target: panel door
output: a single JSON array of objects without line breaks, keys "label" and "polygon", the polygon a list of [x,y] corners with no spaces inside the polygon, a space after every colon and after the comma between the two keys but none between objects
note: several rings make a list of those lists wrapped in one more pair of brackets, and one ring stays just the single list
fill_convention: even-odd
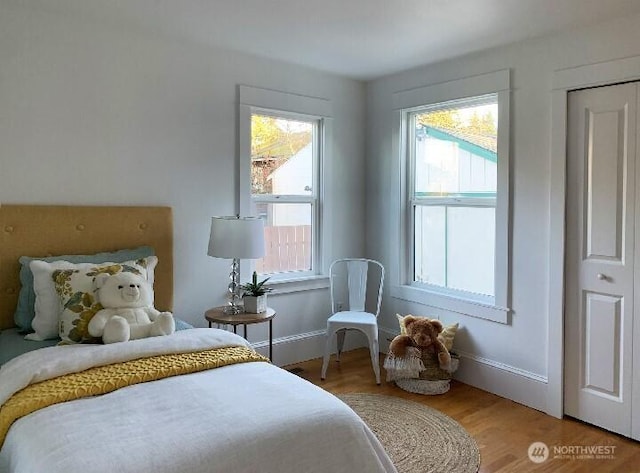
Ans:
[{"label": "panel door", "polygon": [[637,84],[631,83],[571,92],[568,98],[567,227],[565,326],[565,378],[564,397],[566,414],[623,435],[631,436],[632,430],[634,278],[636,235],[636,134]]}]

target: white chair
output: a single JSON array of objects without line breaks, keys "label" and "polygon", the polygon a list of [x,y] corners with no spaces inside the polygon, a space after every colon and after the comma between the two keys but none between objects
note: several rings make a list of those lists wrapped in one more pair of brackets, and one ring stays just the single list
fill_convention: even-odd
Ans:
[{"label": "white chair", "polygon": [[340,362],[340,355],[343,349],[346,331],[354,329],[363,332],[368,338],[371,359],[377,384],[380,384],[379,350],[377,317],[380,311],[384,278],[384,267],[377,260],[348,258],[334,261],[329,268],[330,278],[331,307],[332,315],[327,319],[326,344],[321,374],[321,380],[325,379],[331,353],[333,335],[337,333],[337,355],[336,360]]}]

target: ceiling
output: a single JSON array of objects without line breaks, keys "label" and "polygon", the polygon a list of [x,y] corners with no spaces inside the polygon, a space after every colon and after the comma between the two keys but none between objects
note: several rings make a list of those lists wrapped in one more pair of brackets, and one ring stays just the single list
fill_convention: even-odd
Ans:
[{"label": "ceiling", "polygon": [[636,0],[296,0],[0,0],[34,7],[54,10],[80,18],[176,36],[201,43],[311,67],[335,74],[366,80],[418,66],[525,39],[633,14],[640,13],[640,1]]}]

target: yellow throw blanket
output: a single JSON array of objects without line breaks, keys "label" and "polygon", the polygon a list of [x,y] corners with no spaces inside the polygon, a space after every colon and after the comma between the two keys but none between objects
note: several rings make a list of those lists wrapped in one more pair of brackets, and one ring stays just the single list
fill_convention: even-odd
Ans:
[{"label": "yellow throw blanket", "polygon": [[16,393],[0,407],[0,447],[10,427],[16,420],[37,410],[54,404],[87,397],[109,393],[123,387],[173,376],[192,373],[238,363],[269,360],[246,347],[226,347],[190,353],[166,354],[102,366],[94,367],[81,372],[68,374],[33,384]]}]

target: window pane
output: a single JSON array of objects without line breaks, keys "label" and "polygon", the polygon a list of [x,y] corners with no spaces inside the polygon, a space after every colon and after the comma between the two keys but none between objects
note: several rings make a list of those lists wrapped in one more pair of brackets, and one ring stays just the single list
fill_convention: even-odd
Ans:
[{"label": "window pane", "polygon": [[452,196],[495,197],[497,178],[497,135],[498,105],[496,96],[489,103],[473,104],[413,113],[415,166],[415,197],[436,196]]},{"label": "window pane", "polygon": [[495,244],[495,208],[447,207],[447,287],[486,295],[494,296],[494,266]]},{"label": "window pane", "polygon": [[446,286],[446,234],[445,230],[446,220],[446,208],[439,206],[416,206],[415,213],[414,239],[415,243],[414,268],[414,277],[415,281],[442,286]]},{"label": "window pane", "polygon": [[414,229],[415,241],[414,280],[419,282],[486,295],[494,296],[495,219],[495,207],[416,206],[415,211],[415,225]]},{"label": "window pane", "polygon": [[313,123],[277,117],[253,114],[251,129],[251,194],[296,195],[311,195],[313,182]]},{"label": "window pane", "polygon": [[256,261],[256,271],[260,273],[268,273],[298,271],[311,271],[312,251],[312,234],[311,230],[312,216],[312,204],[284,203],[256,203],[258,215],[265,220],[265,257]]}]

